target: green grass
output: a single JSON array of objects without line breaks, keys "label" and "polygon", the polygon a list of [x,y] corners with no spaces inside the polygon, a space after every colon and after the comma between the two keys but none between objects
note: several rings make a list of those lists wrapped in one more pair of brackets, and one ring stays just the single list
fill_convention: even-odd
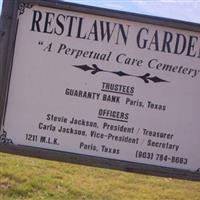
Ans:
[{"label": "green grass", "polygon": [[0,200],[200,200],[200,182],[185,181],[167,178],[162,178],[117,171],[112,170],[95,168],[69,164],[58,162],[36,159],[0,153]]}]

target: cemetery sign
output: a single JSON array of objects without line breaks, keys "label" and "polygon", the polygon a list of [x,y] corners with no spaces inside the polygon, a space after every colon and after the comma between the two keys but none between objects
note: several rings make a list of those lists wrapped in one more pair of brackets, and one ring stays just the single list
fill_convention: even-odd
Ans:
[{"label": "cemetery sign", "polygon": [[200,180],[200,121],[200,88],[200,26],[196,24],[99,8],[80,5],[53,0],[49,1],[39,0],[4,0],[1,22],[1,64],[0,68],[1,84],[1,104],[0,117],[1,121],[0,144],[0,151],[5,152],[88,165],[104,167],[168,177],[174,177],[195,180]]}]

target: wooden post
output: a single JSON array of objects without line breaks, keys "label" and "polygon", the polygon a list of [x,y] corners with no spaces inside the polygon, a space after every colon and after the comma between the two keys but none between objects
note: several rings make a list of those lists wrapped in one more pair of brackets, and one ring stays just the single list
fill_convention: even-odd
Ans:
[{"label": "wooden post", "polygon": [[[1,12],[0,25],[0,121],[0,130],[2,127],[3,119],[3,115],[6,102],[6,99],[4,95],[2,94],[6,94],[7,96],[7,88],[8,90],[6,83],[8,78],[6,74],[8,74],[10,72],[10,68],[11,66],[10,65],[12,62],[12,60],[10,56],[10,60],[8,55],[12,54],[9,51],[9,47],[11,44],[10,35],[12,27],[13,19],[14,16],[13,15],[16,4],[17,6],[17,1],[9,0],[3,0],[2,13]],[[9,65],[10,67],[4,67]]]}]

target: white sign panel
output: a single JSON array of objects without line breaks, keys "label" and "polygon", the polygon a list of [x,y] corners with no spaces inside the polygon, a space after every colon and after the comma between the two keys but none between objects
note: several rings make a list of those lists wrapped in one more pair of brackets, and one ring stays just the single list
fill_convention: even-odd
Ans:
[{"label": "white sign panel", "polygon": [[199,133],[200,127],[200,92],[199,88],[200,82],[200,33],[150,24],[112,18],[72,11],[34,5],[19,13],[19,17],[13,62],[4,127],[4,132],[13,144],[34,147],[111,159],[191,171],[196,172],[200,167],[200,137]]}]

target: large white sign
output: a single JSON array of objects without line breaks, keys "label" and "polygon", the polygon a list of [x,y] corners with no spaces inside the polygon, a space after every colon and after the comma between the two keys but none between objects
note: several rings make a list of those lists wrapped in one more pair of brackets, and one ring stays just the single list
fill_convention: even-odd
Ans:
[{"label": "large white sign", "polygon": [[4,127],[4,135],[14,144],[41,148],[111,159],[186,170],[196,172],[200,167],[200,108],[199,104],[200,100],[200,33],[167,27],[130,21],[71,11],[33,5],[18,14],[19,19],[7,106]]}]

